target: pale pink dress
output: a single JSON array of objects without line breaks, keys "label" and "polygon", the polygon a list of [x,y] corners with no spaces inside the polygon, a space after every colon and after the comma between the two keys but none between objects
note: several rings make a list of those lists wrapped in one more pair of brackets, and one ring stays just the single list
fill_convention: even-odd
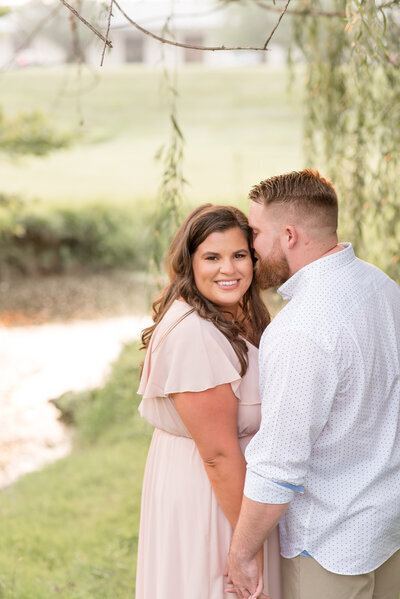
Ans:
[{"label": "pale pink dress", "polygon": [[[228,340],[212,323],[203,319],[195,312],[185,315],[191,309],[186,303],[176,300],[156,328],[146,355],[139,392],[143,397],[139,410],[142,416],[155,427],[147,461],[143,484],[136,587],[136,599],[228,599],[237,595],[223,594],[226,583],[223,574],[232,533],[232,529],[216,499],[195,444],[177,412],[171,394],[188,391],[201,391],[228,382],[239,401],[238,436],[242,452],[259,427],[261,414],[258,390],[258,349],[249,343],[249,367],[245,377],[241,377],[238,359]],[[265,546],[265,590],[274,599],[281,599],[278,532],[276,528]]]}]

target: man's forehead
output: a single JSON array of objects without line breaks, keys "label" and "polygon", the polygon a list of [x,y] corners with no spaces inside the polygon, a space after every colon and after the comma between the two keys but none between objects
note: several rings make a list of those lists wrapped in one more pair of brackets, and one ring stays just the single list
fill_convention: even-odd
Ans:
[{"label": "man's forehead", "polygon": [[264,203],[252,201],[251,200],[249,208],[249,223],[251,227],[256,227],[258,223],[267,221],[269,216],[269,209],[265,207]]},{"label": "man's forehead", "polygon": [[251,214],[255,216],[257,215],[261,215],[263,211],[264,207],[264,204],[260,202],[256,202],[252,200],[250,201],[249,210],[249,215]]}]

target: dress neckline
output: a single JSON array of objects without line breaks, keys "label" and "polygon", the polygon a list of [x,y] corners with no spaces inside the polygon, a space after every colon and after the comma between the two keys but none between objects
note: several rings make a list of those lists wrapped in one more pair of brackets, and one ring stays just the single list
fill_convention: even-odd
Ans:
[{"label": "dress neckline", "polygon": [[[187,310],[191,310],[194,308],[189,304],[184,300],[176,299],[175,299],[173,303],[172,302],[171,307],[175,304],[181,304],[189,309]],[[248,345],[252,346],[254,348],[258,351],[260,349],[256,346],[246,338],[244,337],[242,337]],[[198,312],[194,309],[194,314],[196,314],[199,316],[197,313]],[[206,322],[210,322],[212,321],[208,321]]]}]

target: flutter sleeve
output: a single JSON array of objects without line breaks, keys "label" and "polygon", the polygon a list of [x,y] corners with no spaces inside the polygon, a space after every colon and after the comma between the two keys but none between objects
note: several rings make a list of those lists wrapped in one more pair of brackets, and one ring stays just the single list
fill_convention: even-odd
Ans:
[{"label": "flutter sleeve", "polygon": [[224,335],[210,322],[200,317],[196,312],[192,312],[173,326],[158,328],[154,333],[145,359],[140,386],[138,392],[143,395],[143,399],[166,397],[172,394],[182,392],[197,392],[212,388],[225,383],[230,383],[235,394],[241,380],[239,361],[231,345]]}]

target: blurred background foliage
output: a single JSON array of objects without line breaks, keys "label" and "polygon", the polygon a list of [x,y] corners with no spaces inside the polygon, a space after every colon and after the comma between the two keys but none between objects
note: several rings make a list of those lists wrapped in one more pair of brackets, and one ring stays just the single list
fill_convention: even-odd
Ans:
[{"label": "blurred background foliage", "polygon": [[29,154],[40,156],[44,156],[53,150],[67,147],[72,138],[66,133],[61,133],[54,130],[43,113],[37,110],[26,112],[7,119],[1,111],[0,113],[0,148],[3,153],[7,153],[12,157]]},{"label": "blurred background foliage", "polygon": [[5,204],[0,204],[0,267],[4,273],[17,272],[26,276],[76,271],[83,269],[95,271],[100,269],[123,268],[140,271],[145,270],[148,264],[148,258],[143,250],[146,245],[146,221],[125,206],[115,207],[99,203],[81,206],[78,210],[74,207],[50,207],[33,212],[29,210],[16,198],[12,196],[5,199]]}]

